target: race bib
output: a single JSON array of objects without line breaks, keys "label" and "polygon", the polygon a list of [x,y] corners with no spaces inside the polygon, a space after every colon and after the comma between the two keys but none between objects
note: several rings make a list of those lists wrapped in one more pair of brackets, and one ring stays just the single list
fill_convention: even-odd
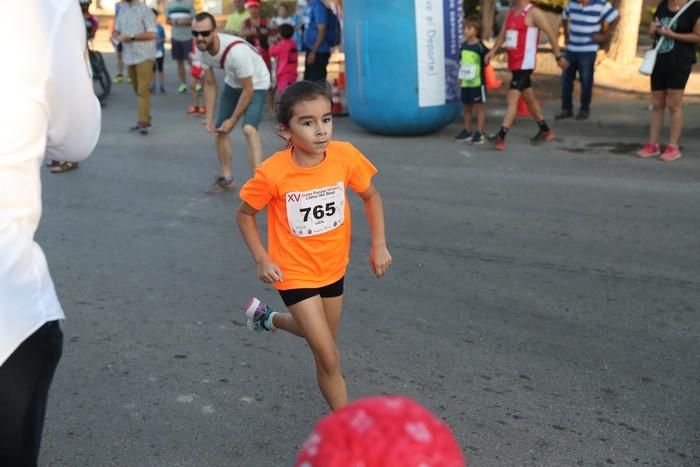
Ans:
[{"label": "race bib", "polygon": [[470,81],[476,78],[476,70],[477,68],[475,64],[462,64],[459,70],[459,74],[458,76],[460,80],[465,80]]},{"label": "race bib", "polygon": [[337,184],[308,191],[298,192],[287,192],[286,197],[286,209],[290,229],[297,237],[305,237],[317,235],[333,230],[343,224],[344,220],[345,190],[343,182],[338,182]]},{"label": "race bib", "polygon": [[518,31],[516,30],[506,30],[506,35],[504,45],[505,48],[512,49],[517,48],[518,40]]}]

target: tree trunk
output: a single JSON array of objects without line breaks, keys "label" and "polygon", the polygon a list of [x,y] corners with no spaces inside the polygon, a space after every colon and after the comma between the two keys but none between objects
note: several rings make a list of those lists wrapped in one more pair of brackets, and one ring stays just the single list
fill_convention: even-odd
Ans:
[{"label": "tree trunk", "polygon": [[617,63],[624,64],[630,63],[636,57],[637,51],[639,28],[643,3],[643,0],[621,0],[619,8],[620,18],[613,32],[608,56]]},{"label": "tree trunk", "polygon": [[481,35],[482,40],[490,40],[493,36],[494,31],[495,15],[495,0],[482,0],[480,6],[481,4],[481,22],[482,26]]}]

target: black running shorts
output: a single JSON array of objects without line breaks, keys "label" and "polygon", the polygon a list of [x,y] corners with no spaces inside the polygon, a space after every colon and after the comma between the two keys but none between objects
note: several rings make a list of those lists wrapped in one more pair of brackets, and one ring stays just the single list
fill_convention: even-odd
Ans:
[{"label": "black running shorts", "polygon": [[323,298],[329,298],[342,296],[344,291],[344,277],[333,283],[319,288],[303,288],[284,290],[277,290],[286,306],[289,307],[306,299],[319,295]]},{"label": "black running shorts", "polygon": [[534,70],[512,70],[512,79],[510,85],[510,89],[521,91],[531,87],[531,75]]}]

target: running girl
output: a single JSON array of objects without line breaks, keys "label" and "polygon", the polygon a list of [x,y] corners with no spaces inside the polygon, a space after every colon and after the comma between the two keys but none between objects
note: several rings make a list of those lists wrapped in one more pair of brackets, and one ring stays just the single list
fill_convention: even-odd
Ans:
[{"label": "running girl", "polygon": [[[271,156],[257,170],[254,177],[243,186],[240,192],[242,203],[237,213],[237,221],[243,237],[256,263],[260,280],[277,288],[289,312],[277,313],[254,297],[250,300],[245,312],[249,328],[258,332],[282,329],[306,339],[314,356],[319,388],[332,411],[347,405],[348,398],[335,339],[342,311],[343,281],[349,258],[351,229],[349,204],[346,198],[346,186],[358,193],[363,200],[371,232],[370,266],[376,276],[381,277],[391,265],[391,258],[386,245],[382,199],[370,180],[377,170],[351,143],[331,141],[333,125],[331,110],[331,93],[327,82],[302,81],[289,86],[279,99],[277,117],[279,133],[288,143],[288,148]],[[268,251],[264,248],[257,230],[255,214],[268,206]]]}]

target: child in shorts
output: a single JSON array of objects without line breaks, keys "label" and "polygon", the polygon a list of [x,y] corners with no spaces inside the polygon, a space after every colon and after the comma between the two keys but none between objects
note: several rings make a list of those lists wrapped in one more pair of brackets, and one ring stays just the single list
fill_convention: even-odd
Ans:
[{"label": "child in shorts", "polygon": [[[486,93],[484,69],[486,65],[485,56],[489,51],[480,39],[481,22],[479,16],[470,16],[465,19],[464,32],[464,41],[461,47],[459,76],[461,91],[461,98],[464,108],[463,122],[464,126],[461,132],[454,139],[459,142],[466,142],[472,144],[483,144],[486,116],[485,111]],[[477,126],[476,132],[471,129],[473,114],[476,114]]]},{"label": "child in shorts", "polygon": [[[342,311],[345,271],[349,260],[350,238],[350,210],[346,192],[348,187],[363,199],[371,235],[370,266],[376,277],[382,277],[392,262],[386,243],[382,199],[371,180],[377,170],[367,158],[350,143],[332,140],[331,90],[327,82],[300,81],[288,87],[280,98],[277,107],[277,120],[280,134],[288,143],[288,147],[266,159],[240,191],[241,204],[237,213],[237,220],[241,233],[257,265],[259,280],[274,286],[280,294],[289,312],[277,312],[256,298],[251,298],[245,310],[248,328],[260,332],[282,329],[305,339],[315,357],[318,386],[332,411],[343,407],[348,401],[346,384],[340,368],[340,358],[336,343],[336,336]],[[257,229],[256,214],[267,206],[268,248],[264,247]]]},{"label": "child in shorts", "polygon": [[195,42],[193,40],[192,49],[189,55],[191,66],[191,73],[192,81],[190,86],[192,98],[192,105],[188,108],[187,113],[190,115],[206,115],[206,108],[204,105],[200,105],[200,101],[203,100],[202,92],[203,88],[204,69],[200,61],[199,61]]},{"label": "child in shorts", "polygon": [[151,88],[151,93],[155,94],[157,89],[159,89],[160,93],[165,95],[166,91],[164,85],[165,78],[164,77],[164,54],[165,50],[164,45],[166,38],[165,31],[162,25],[159,21],[159,12],[155,9],[151,9],[156,19],[156,57],[154,65],[154,79]]}]

